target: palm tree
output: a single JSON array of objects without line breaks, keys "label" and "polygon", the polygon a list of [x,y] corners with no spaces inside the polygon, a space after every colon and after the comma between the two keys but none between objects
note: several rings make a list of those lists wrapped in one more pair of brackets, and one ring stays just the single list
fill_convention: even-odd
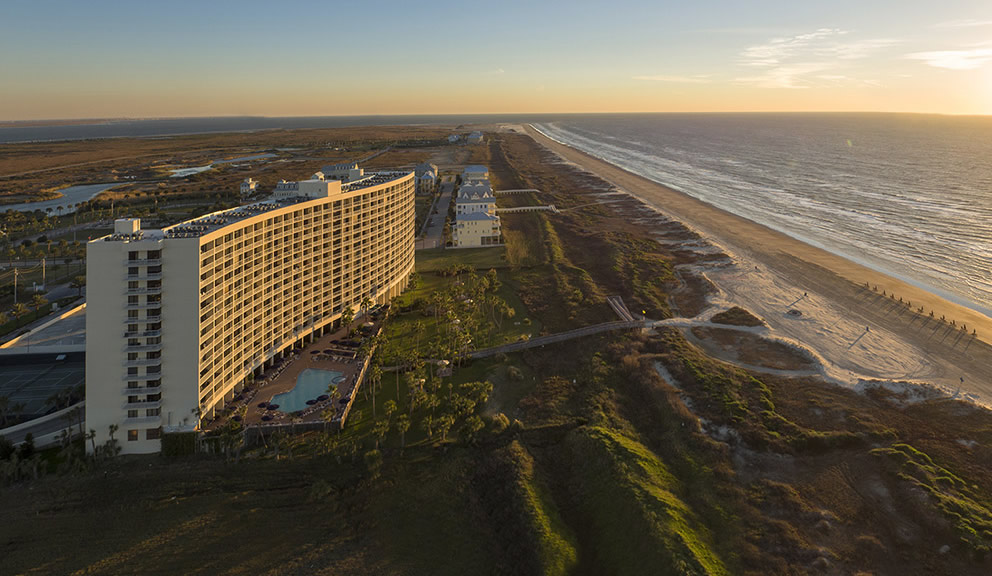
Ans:
[{"label": "palm tree", "polygon": [[405,446],[405,433],[409,430],[411,423],[410,419],[406,414],[398,416],[395,426],[397,431],[400,435],[401,445],[401,451]]},{"label": "palm tree", "polygon": [[35,309],[35,314],[36,318],[40,316],[40,309],[49,303],[41,294],[35,294],[32,298],[32,305]]},{"label": "palm tree", "polygon": [[387,420],[389,420],[392,414],[397,411],[398,407],[397,402],[390,400],[385,403],[384,408],[385,415]]},{"label": "palm tree", "polygon": [[121,449],[117,441],[114,437],[114,435],[119,428],[118,424],[109,424],[109,438],[107,442],[108,455],[112,457],[116,456],[120,451]]},{"label": "palm tree", "polygon": [[343,327],[347,329],[349,336],[351,333],[351,325],[354,320],[354,314],[350,306],[343,311],[341,318],[341,323]]},{"label": "palm tree", "polygon": [[30,311],[28,307],[24,304],[20,302],[14,305],[11,312],[15,318],[20,318],[26,314]]},{"label": "palm tree", "polygon": [[367,321],[367,317],[368,311],[371,307],[373,303],[370,297],[366,295],[362,299],[360,304],[362,312],[363,321]]},{"label": "palm tree", "polygon": [[70,286],[78,290],[78,295],[81,297],[82,288],[86,285],[86,275],[79,275],[74,277],[70,284]]},{"label": "palm tree", "polygon": [[372,405],[373,419],[376,415],[375,398],[377,386],[381,379],[382,373],[381,366],[376,362],[374,362],[371,368],[370,375],[370,383],[372,390]]},{"label": "palm tree", "polygon": [[376,440],[375,449],[379,449],[380,442],[384,439],[388,432],[390,426],[388,420],[380,420],[375,423],[372,432]]}]

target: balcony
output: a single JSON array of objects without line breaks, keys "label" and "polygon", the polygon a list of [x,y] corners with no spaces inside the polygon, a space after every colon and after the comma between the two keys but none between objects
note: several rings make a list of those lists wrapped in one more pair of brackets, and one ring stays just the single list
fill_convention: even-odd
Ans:
[{"label": "balcony", "polygon": [[161,308],[162,304],[161,302],[151,302],[149,303],[127,303],[125,306],[126,310],[135,310],[154,309]]},{"label": "balcony", "polygon": [[125,295],[138,295],[161,294],[162,290],[161,286],[157,287],[133,288],[129,288],[125,290]]},{"label": "balcony", "polygon": [[161,265],[161,258],[154,259],[143,259],[125,260],[124,263],[125,266],[150,266]]},{"label": "balcony", "polygon": [[154,401],[150,401],[128,402],[122,404],[122,409],[127,410],[131,410],[152,409],[161,407],[161,400]]},{"label": "balcony", "polygon": [[147,273],[143,274],[126,274],[126,280],[133,281],[142,281],[157,280],[161,280],[163,277],[162,273]]},{"label": "balcony", "polygon": [[147,359],[125,360],[123,362],[123,366],[128,367],[139,367],[156,366],[160,366],[162,362],[162,358],[155,358],[153,359]]},{"label": "balcony", "polygon": [[[130,388],[126,387],[122,389],[122,395],[126,396],[145,395],[157,394],[161,392],[161,386],[156,386],[154,387],[146,387]],[[136,377],[132,376],[127,378],[133,381],[134,379],[140,380],[145,377]],[[161,375],[147,375],[156,377],[153,379],[159,379]]]},{"label": "balcony", "polygon": [[153,337],[157,337],[161,335],[161,330],[149,330],[147,331],[143,331],[127,332],[123,333],[123,338],[132,338]]},{"label": "balcony", "polygon": [[134,318],[130,317],[126,318],[123,322],[125,324],[154,323],[161,322],[162,318],[159,314],[154,316],[147,316],[140,318]]},{"label": "balcony", "polygon": [[126,345],[122,351],[129,352],[154,352],[162,350],[162,346],[161,342],[156,344],[132,345]]}]

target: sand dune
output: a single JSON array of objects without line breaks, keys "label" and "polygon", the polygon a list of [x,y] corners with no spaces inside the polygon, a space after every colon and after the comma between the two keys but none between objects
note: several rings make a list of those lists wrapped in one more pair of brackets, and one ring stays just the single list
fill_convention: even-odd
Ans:
[{"label": "sand dune", "polygon": [[[828,366],[828,376],[851,385],[864,378],[929,382],[956,392],[963,377],[962,393],[992,404],[992,348],[986,343],[992,339],[992,319],[928,292],[735,215],[552,140],[526,125],[522,130],[567,161],[573,163],[637,197],[668,216],[683,222],[726,250],[734,259],[737,266],[709,272],[709,277],[722,291],[721,297],[734,304],[741,305],[765,319],[777,336],[791,339],[816,351]],[[803,313],[800,317],[787,313],[790,307]],[[896,294],[895,300],[881,294]],[[923,306],[925,314],[915,312]],[[967,333],[959,329],[967,324]]]}]

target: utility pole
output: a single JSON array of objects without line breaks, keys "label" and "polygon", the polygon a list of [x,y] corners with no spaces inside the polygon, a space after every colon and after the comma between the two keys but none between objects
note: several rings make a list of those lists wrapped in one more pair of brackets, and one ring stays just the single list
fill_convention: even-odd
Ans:
[{"label": "utility pole", "polygon": [[14,303],[16,307],[17,301],[17,286],[18,272],[18,268],[14,266]]}]

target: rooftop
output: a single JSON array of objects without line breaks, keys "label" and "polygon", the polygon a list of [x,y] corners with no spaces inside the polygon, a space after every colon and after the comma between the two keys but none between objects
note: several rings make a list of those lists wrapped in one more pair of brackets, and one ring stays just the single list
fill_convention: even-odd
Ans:
[{"label": "rooftop", "polygon": [[[187,238],[197,238],[240,221],[269,211],[314,199],[308,196],[301,195],[274,199],[270,199],[225,210],[218,211],[158,230],[138,230],[133,233],[108,235],[95,241],[130,241]],[[385,183],[406,176],[410,172],[379,172],[368,175],[362,179],[340,185],[342,193],[352,192]]]}]

